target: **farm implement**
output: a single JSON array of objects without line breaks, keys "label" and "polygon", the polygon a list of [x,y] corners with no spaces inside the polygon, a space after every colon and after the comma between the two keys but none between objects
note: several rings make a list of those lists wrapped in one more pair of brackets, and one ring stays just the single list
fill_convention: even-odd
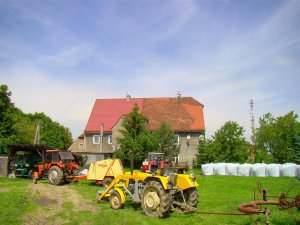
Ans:
[{"label": "farm implement", "polygon": [[[96,201],[99,202],[102,200],[108,200],[111,208],[115,210],[122,209],[126,201],[126,197],[131,197],[134,202],[140,203],[143,211],[147,216],[159,218],[166,217],[171,211],[188,214],[192,213],[199,214],[232,215],[264,215],[264,219],[263,223],[270,224],[269,220],[270,210],[265,207],[267,205],[277,205],[280,210],[296,207],[300,211],[300,194],[294,197],[290,197],[283,193],[278,197],[276,196],[268,196],[266,190],[259,189],[259,193],[262,199],[256,199],[251,202],[244,203],[238,206],[238,212],[202,212],[197,210],[198,196],[197,183],[194,175],[170,173],[168,175],[152,174],[135,171],[132,173],[128,172],[115,178],[109,186],[103,191],[98,191],[96,195]],[[257,218],[256,225],[259,221]]]}]

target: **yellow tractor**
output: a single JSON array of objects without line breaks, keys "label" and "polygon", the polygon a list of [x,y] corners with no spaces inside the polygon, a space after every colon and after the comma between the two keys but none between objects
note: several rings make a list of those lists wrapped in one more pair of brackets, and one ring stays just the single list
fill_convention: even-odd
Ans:
[{"label": "yellow tractor", "polygon": [[107,187],[105,191],[98,191],[96,197],[97,202],[104,200],[109,200],[112,209],[122,209],[126,201],[126,196],[130,196],[134,202],[140,203],[145,214],[151,217],[166,217],[170,211],[178,211],[182,213],[195,212],[197,207],[198,199],[197,184],[195,176],[184,174],[178,174],[170,172],[166,172],[163,177],[160,173],[155,174],[144,173],[136,170],[132,173],[128,172],[115,178],[111,184]]}]

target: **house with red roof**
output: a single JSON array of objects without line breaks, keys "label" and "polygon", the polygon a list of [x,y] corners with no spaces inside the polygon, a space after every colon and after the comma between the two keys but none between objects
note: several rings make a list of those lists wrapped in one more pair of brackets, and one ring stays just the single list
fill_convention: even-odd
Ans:
[{"label": "house with red roof", "polygon": [[158,130],[162,121],[167,122],[176,135],[177,143],[180,147],[180,152],[177,159],[180,162],[187,162],[190,166],[196,158],[198,141],[204,135],[205,129],[203,111],[204,106],[192,97],[182,97],[180,94],[174,98],[167,97],[163,98],[131,98],[131,97],[116,99],[96,99],[95,103],[87,123],[83,134],[79,136],[75,142],[71,145],[69,149],[74,152],[88,155],[88,162],[109,158],[118,147],[117,138],[122,136],[121,132],[123,116],[131,111],[135,104],[138,104],[140,113],[144,114],[148,120],[147,128],[151,131]]}]

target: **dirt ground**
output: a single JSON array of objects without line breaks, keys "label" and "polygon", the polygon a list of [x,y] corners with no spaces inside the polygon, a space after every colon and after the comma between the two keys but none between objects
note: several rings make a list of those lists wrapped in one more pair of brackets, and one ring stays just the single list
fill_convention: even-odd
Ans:
[{"label": "dirt ground", "polygon": [[39,209],[33,213],[27,214],[23,219],[23,224],[36,225],[58,225],[69,222],[58,217],[54,219],[53,218],[54,215],[61,212],[63,209],[63,204],[67,202],[72,203],[74,211],[89,210],[96,211],[95,207],[89,204],[89,202],[81,196],[74,190],[68,187],[68,185],[58,186],[51,185],[46,183],[39,183],[37,184],[31,184],[27,187],[31,190],[31,197],[35,203],[39,205]]}]

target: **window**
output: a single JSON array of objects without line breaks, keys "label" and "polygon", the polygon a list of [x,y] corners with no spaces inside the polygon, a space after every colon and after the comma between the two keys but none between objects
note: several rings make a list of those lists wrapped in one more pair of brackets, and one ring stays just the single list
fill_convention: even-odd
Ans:
[{"label": "window", "polygon": [[108,144],[112,144],[112,135],[108,135]]},{"label": "window", "polygon": [[82,143],[79,144],[79,149],[83,150],[82,149],[84,148],[84,144]]},{"label": "window", "polygon": [[175,144],[178,145],[180,144],[180,138],[178,134],[175,134],[174,137]]},{"label": "window", "polygon": [[99,144],[100,142],[100,135],[93,135],[93,144]]}]

